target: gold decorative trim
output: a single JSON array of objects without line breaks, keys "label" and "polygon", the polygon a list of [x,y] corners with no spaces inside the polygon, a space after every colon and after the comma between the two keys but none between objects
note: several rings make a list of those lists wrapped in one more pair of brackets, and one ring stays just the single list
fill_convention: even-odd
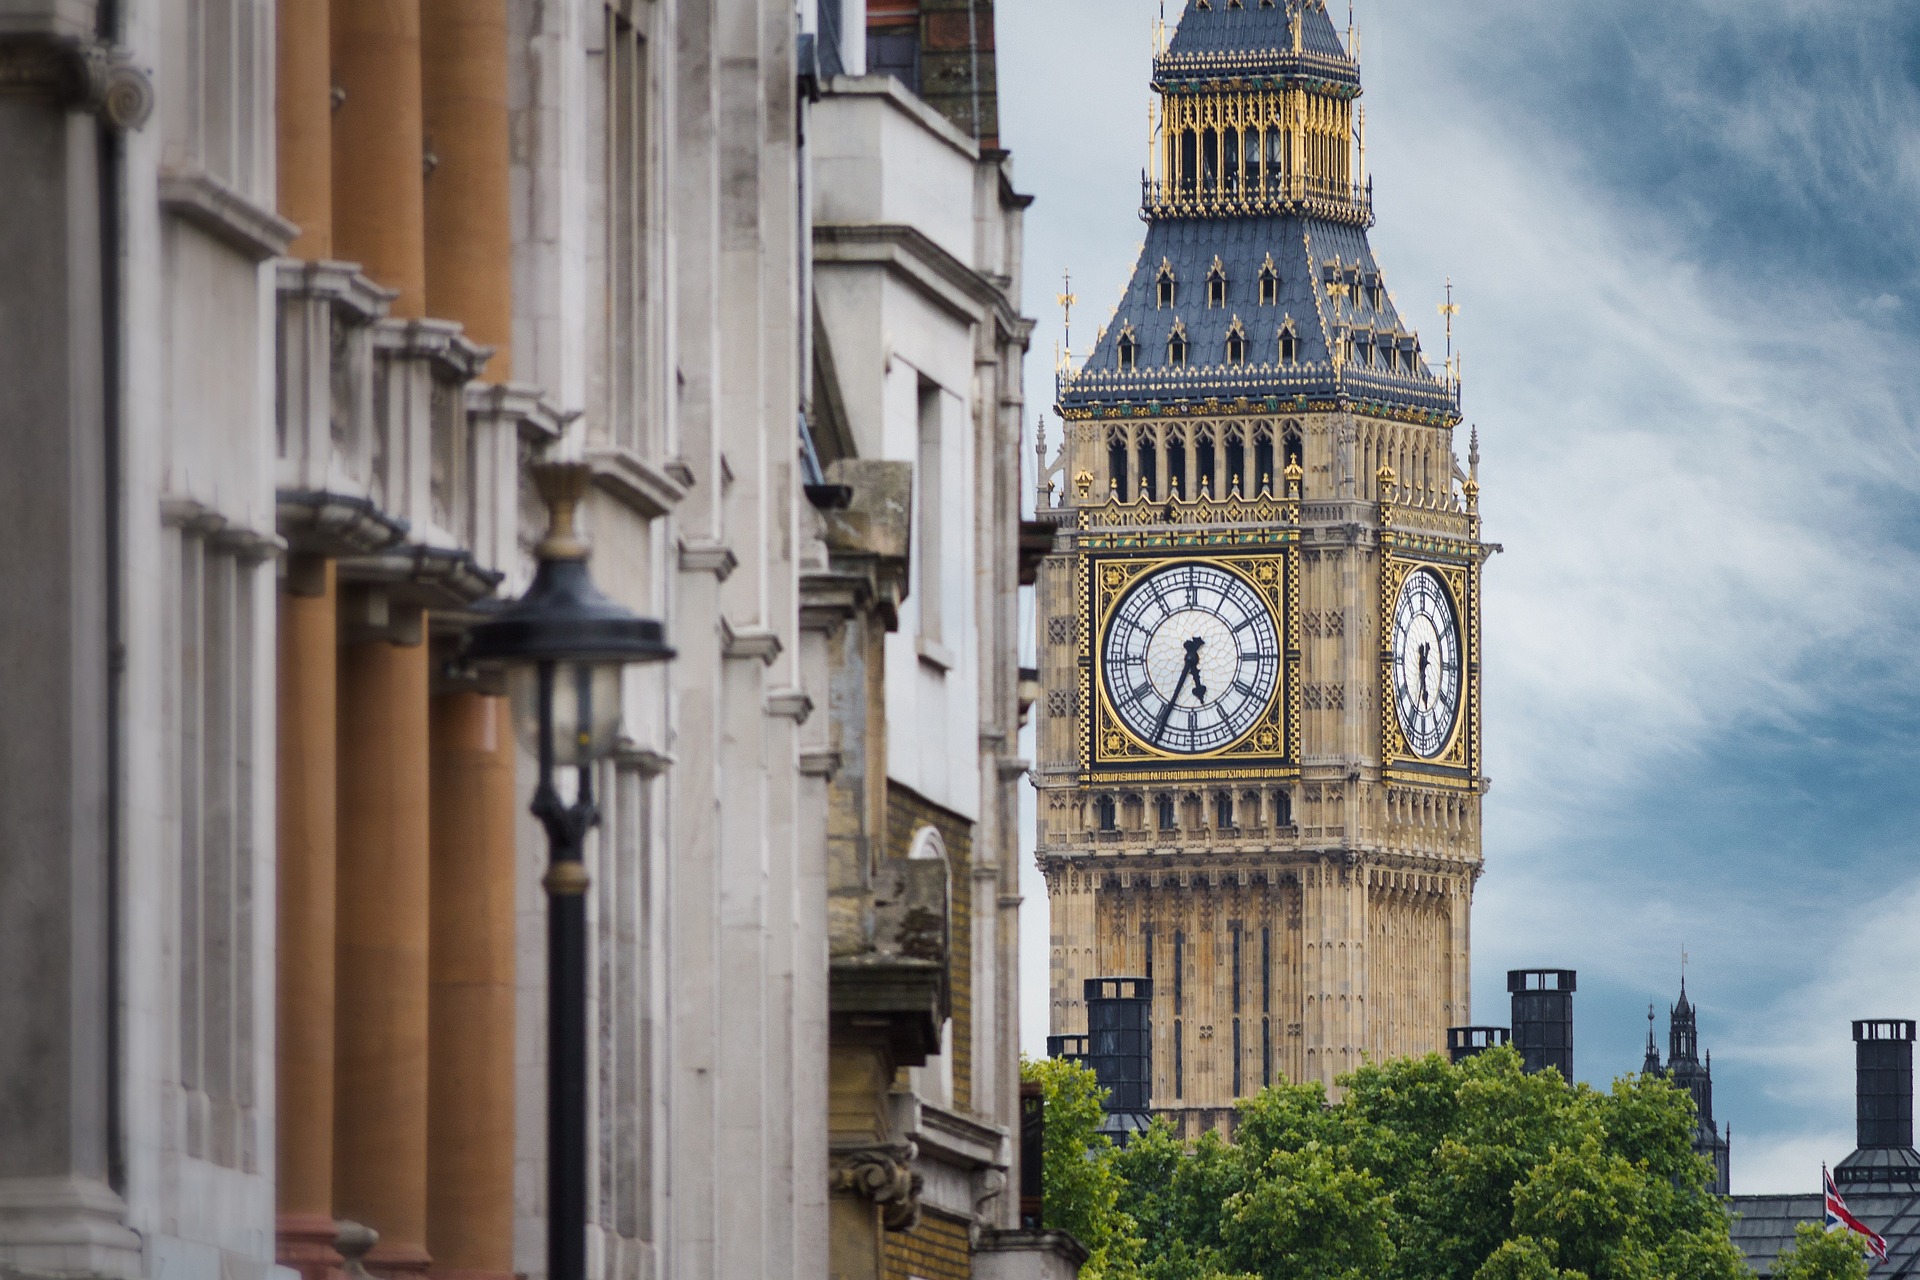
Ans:
[{"label": "gold decorative trim", "polygon": [[[1081,740],[1082,773],[1103,783],[1137,781],[1233,781],[1282,777],[1299,758],[1301,666],[1295,619],[1298,614],[1298,567],[1289,549],[1279,548],[1260,554],[1159,555],[1155,556],[1084,554],[1080,557],[1078,616],[1083,646],[1079,673],[1081,705],[1090,709]],[[1140,740],[1111,706],[1103,674],[1105,637],[1115,609],[1134,584],[1157,570],[1191,564],[1209,565],[1239,577],[1269,610],[1280,645],[1280,675],[1267,705],[1249,729],[1225,748],[1191,755],[1163,752]]]}]

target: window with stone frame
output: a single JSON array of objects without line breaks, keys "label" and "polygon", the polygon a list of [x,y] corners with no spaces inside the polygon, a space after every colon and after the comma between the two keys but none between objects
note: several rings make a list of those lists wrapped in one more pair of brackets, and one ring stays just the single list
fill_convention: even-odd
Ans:
[{"label": "window with stone frame", "polygon": [[260,1160],[257,1108],[263,1082],[256,1078],[255,987],[262,977],[254,939],[258,913],[274,908],[256,892],[259,663],[257,653],[261,550],[221,537],[218,521],[179,524],[173,539],[174,610],[171,755],[178,823],[178,1064],[183,1144],[187,1155],[246,1172],[258,1172]]},{"label": "window with stone frame", "polygon": [[259,205],[270,208],[276,203],[272,187],[273,159],[274,10],[268,0],[188,0],[179,26],[184,38],[168,47],[184,60],[177,82],[183,91],[161,97],[171,144],[185,154],[171,164],[198,170]]},{"label": "window with stone frame", "polygon": [[646,457],[658,453],[658,442],[650,438],[647,371],[654,366],[647,250],[653,192],[649,44],[636,19],[637,0],[608,0],[605,6],[604,57],[606,269],[604,279],[606,318],[605,387],[606,405],[605,428],[611,443]]},{"label": "window with stone frame", "polygon": [[656,1176],[647,1132],[655,1109],[654,1045],[658,1032],[652,998],[652,977],[659,940],[656,918],[655,787],[658,765],[654,757],[623,753],[601,767],[602,822],[598,831],[598,865],[593,869],[592,891],[596,1008],[596,1224],[625,1240],[649,1242],[655,1239],[654,1209]]}]

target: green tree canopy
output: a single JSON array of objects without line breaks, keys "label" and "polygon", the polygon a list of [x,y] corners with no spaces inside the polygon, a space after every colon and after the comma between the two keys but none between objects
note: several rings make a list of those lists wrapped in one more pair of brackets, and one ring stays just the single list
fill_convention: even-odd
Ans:
[{"label": "green tree canopy", "polygon": [[1867,1280],[1870,1274],[1863,1238],[1848,1232],[1827,1232],[1819,1224],[1803,1223],[1797,1227],[1795,1243],[1779,1256],[1772,1272],[1773,1280]]},{"label": "green tree canopy", "polygon": [[[1712,1170],[1691,1148],[1695,1112],[1689,1095],[1656,1078],[1627,1077],[1605,1092],[1568,1084],[1555,1072],[1526,1075],[1517,1054],[1504,1048],[1454,1066],[1437,1056],[1368,1066],[1342,1079],[1336,1103],[1319,1085],[1280,1084],[1240,1103],[1234,1143],[1210,1133],[1185,1143],[1161,1120],[1120,1152],[1095,1137],[1101,1094],[1088,1071],[1059,1063],[1032,1066],[1048,1088],[1047,1221],[1083,1237],[1100,1259],[1088,1280],[1628,1280],[1741,1280],[1752,1275],[1730,1237],[1725,1204],[1709,1192]],[[1803,1271],[1793,1276],[1854,1276],[1851,1271]],[[1068,1121],[1056,1128],[1055,1097]]]}]

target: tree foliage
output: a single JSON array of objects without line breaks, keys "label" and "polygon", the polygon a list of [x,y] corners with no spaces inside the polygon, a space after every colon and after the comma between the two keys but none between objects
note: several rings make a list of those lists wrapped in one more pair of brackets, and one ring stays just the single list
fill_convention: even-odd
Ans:
[{"label": "tree foliage", "polygon": [[1868,1280],[1870,1272],[1863,1239],[1853,1233],[1841,1231],[1827,1232],[1819,1224],[1803,1223],[1797,1227],[1795,1243],[1779,1256],[1772,1272],[1773,1280]]},{"label": "tree foliage", "polygon": [[[1234,1143],[1210,1132],[1187,1144],[1162,1120],[1119,1152],[1097,1139],[1099,1090],[1085,1070],[1059,1063],[1033,1066],[1048,1088],[1047,1220],[1083,1236],[1102,1256],[1093,1276],[1113,1280],[1556,1280],[1742,1280],[1752,1275],[1730,1237],[1725,1203],[1708,1192],[1712,1170],[1690,1147],[1695,1119],[1690,1096],[1657,1078],[1628,1077],[1605,1092],[1568,1084],[1555,1072],[1525,1075],[1517,1054],[1505,1048],[1453,1065],[1436,1056],[1368,1066],[1342,1079],[1337,1103],[1318,1085],[1280,1084],[1240,1103]],[[1851,1270],[1807,1270],[1793,1276],[1852,1277]],[[1056,1129],[1055,1096],[1072,1120]]]}]

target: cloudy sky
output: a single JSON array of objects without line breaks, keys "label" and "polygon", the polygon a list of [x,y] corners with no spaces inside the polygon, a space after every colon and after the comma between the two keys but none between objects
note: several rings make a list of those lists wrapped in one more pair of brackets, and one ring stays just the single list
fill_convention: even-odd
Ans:
[{"label": "cloudy sky", "polygon": [[[1909,0],[1359,0],[1376,226],[1372,237],[1402,312],[1439,348],[1438,306],[1450,275],[1460,303],[1466,415],[1481,431],[1487,537],[1506,546],[1487,575],[1487,867],[1475,914],[1476,1020],[1505,1023],[1504,970],[1533,965],[1579,969],[1577,1069],[1596,1083],[1639,1065],[1649,1002],[1674,998],[1683,947],[1716,1073],[1718,1118],[1733,1122],[1735,1191],[1814,1191],[1820,1164],[1852,1149],[1851,1018],[1920,1015],[1920,837],[1914,818],[1920,751],[1920,458],[1920,7]],[[998,8],[1004,131],[1023,188],[1039,196],[1028,220],[1027,311],[1042,318],[1028,372],[1031,403],[1050,406],[1059,270],[1070,266],[1081,301],[1074,339],[1081,349],[1118,297],[1143,232],[1137,217],[1154,0],[1052,0]],[[1029,1050],[1044,1048],[1046,1001],[1044,887],[1029,867],[1023,1015]]]}]

